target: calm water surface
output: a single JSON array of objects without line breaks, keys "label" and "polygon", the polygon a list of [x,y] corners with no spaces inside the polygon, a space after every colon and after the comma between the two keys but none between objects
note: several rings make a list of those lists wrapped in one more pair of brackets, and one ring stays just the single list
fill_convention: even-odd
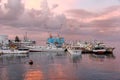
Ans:
[{"label": "calm water surface", "polygon": [[[113,54],[115,55],[102,55],[86,54],[82,54],[82,56],[73,57],[73,56],[68,55],[65,53],[28,53],[30,54],[24,57],[10,56],[1,56],[0,59],[0,80],[120,80],[120,58],[119,50],[115,50]],[[33,65],[29,65],[28,62],[30,59],[33,60],[34,64]]]}]

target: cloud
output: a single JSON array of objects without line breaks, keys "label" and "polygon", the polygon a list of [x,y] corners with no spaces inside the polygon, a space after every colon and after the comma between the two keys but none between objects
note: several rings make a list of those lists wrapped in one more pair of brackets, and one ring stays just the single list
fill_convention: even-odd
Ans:
[{"label": "cloud", "polygon": [[76,6],[76,5],[79,0],[55,0],[57,1],[52,0],[48,0],[48,4],[49,2],[50,6],[56,4],[57,4],[57,7],[53,10],[57,13],[62,13],[66,10],[70,9]]},{"label": "cloud", "polygon": [[56,4],[53,4],[52,9],[54,9],[58,7],[60,5]]},{"label": "cloud", "polygon": [[2,14],[1,15],[0,17],[1,21],[7,20],[11,20],[9,21],[19,18],[22,13],[24,13],[24,6],[21,2],[21,0],[8,0],[8,2],[6,3],[4,3],[3,8],[4,6],[4,10],[2,9],[0,10]]},{"label": "cloud", "polygon": [[7,7],[6,8],[8,11],[7,15],[9,15],[13,17],[13,14],[16,18],[18,16],[24,12],[24,6],[21,2],[21,0],[8,0],[8,3],[6,5]]},{"label": "cloud", "polygon": [[[120,10],[120,6],[114,6],[104,9],[104,11],[96,13],[91,12],[84,10],[78,9],[74,9],[68,10],[63,14],[54,14],[51,9],[47,6],[40,10],[30,9],[28,10],[24,8],[24,4],[22,4],[21,0],[9,0],[7,4],[6,5],[6,14],[0,7],[0,14],[1,12],[0,18],[0,22],[1,26],[8,26],[12,29],[14,30],[19,29],[16,31],[30,31],[34,33],[36,32],[41,33],[43,34],[47,32],[60,33],[65,36],[67,37],[67,35],[69,39],[73,39],[71,38],[77,39],[82,37],[82,39],[100,39],[113,40],[112,38],[116,39],[116,40],[120,38],[116,37],[116,34],[120,34],[120,27],[119,29],[120,23],[120,13],[119,15]],[[53,9],[57,9],[60,5],[56,3],[53,7]],[[2,29],[4,29],[3,27]],[[7,32],[6,30],[5,32]],[[71,1],[72,3],[72,0]]]},{"label": "cloud", "polygon": [[120,13],[119,15],[120,10],[120,6],[114,6],[104,9],[104,11],[96,13],[89,12],[84,10],[76,9],[74,9],[66,11],[65,16],[66,14],[68,21],[67,19],[68,24],[67,22],[69,28],[68,28],[63,32],[67,31],[66,33],[70,34],[83,35],[89,37],[87,36],[92,36],[92,39],[98,39],[102,40],[100,39],[107,40],[113,40],[113,38],[118,41],[120,38],[116,37],[117,34],[120,34],[120,22],[119,24],[120,20]]},{"label": "cloud", "polygon": [[[9,0],[7,4],[6,3],[6,7],[7,13],[3,13],[3,14],[0,18],[1,18],[0,22],[1,24],[10,26],[22,28],[32,30],[53,30],[53,31],[57,29],[57,30],[61,28],[65,23],[66,20],[64,19],[66,19],[64,15],[63,14],[59,15],[56,15],[50,11],[48,5],[47,7],[47,3],[44,2],[44,4],[40,6],[44,7],[40,10],[30,9],[32,10],[24,10],[24,6],[21,2],[20,0]],[[2,12],[4,11],[0,10],[2,14]]]},{"label": "cloud", "polygon": [[79,9],[74,10],[70,10],[66,11],[66,15],[69,17],[80,20],[80,21],[88,23],[94,21],[95,21],[99,20],[97,21],[101,20],[105,20],[116,17],[120,16],[119,11],[120,13],[120,6],[115,6],[107,8],[102,12],[94,13],[83,10],[77,10]]}]

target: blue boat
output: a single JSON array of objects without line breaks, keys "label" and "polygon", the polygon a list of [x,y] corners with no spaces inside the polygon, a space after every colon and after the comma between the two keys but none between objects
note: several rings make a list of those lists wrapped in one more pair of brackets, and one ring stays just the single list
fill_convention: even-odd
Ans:
[{"label": "blue boat", "polygon": [[52,37],[50,34],[50,36],[47,40],[47,44],[53,44],[57,47],[59,48],[63,46],[61,45],[63,45],[65,41],[63,37],[58,37],[60,36],[56,37]]}]

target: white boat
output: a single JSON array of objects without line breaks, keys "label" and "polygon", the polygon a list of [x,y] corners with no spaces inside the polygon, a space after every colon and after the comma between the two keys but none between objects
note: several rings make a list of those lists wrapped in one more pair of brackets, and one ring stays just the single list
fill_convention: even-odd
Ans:
[{"label": "white boat", "polygon": [[106,50],[105,46],[99,45],[95,45],[94,49],[93,47],[93,52],[96,53],[105,53],[106,51]]},{"label": "white boat", "polygon": [[106,49],[102,48],[97,48],[93,49],[93,52],[98,53],[105,53],[106,51]]},{"label": "white boat", "polygon": [[113,50],[116,48],[111,47],[107,47],[104,43],[100,42],[95,42],[93,50],[94,53],[113,53]]},{"label": "white boat", "polygon": [[7,49],[9,50],[0,50],[1,53],[2,51],[2,54],[25,54],[29,52],[30,51],[25,51],[17,50],[13,50]]},{"label": "white boat", "polygon": [[71,55],[81,55],[82,54],[82,50],[81,47],[77,46],[71,46],[67,49],[68,51]]},{"label": "white boat", "polygon": [[95,47],[93,50],[94,53],[106,53],[104,52],[108,53],[112,53],[115,48],[111,48],[99,47]]},{"label": "white boat", "polygon": [[50,45],[52,44],[45,46],[27,46],[28,49],[29,47],[29,51],[32,52],[64,52],[66,50],[62,48],[58,48],[54,45]]}]

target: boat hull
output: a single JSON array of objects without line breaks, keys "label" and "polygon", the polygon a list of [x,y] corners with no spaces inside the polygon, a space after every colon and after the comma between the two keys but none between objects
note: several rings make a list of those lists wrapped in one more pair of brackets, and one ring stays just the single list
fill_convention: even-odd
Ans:
[{"label": "boat hull", "polygon": [[81,55],[82,54],[82,50],[74,50],[68,49],[68,52],[72,55]]},{"label": "boat hull", "polygon": [[93,53],[100,54],[108,54],[113,53],[114,48],[108,48],[106,49],[94,50],[93,49]]},{"label": "boat hull", "polygon": [[15,50],[1,50],[2,54],[25,54],[29,53],[29,51],[25,51]]},{"label": "boat hull", "polygon": [[66,50],[61,48],[59,49],[60,48],[54,49],[43,49],[39,48],[37,49],[29,49],[30,52],[64,52]]},{"label": "boat hull", "polygon": [[105,53],[106,51],[106,49],[102,49],[98,50],[93,50],[94,53]]}]

